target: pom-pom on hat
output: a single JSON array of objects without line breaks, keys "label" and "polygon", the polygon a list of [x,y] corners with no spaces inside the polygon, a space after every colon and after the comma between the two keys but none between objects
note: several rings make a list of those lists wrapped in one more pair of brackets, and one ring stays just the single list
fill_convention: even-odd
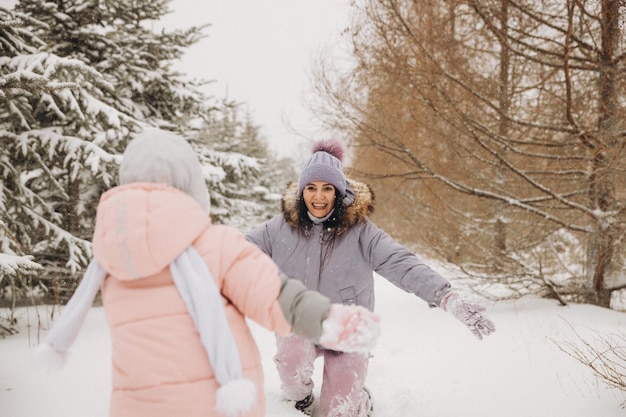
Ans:
[{"label": "pom-pom on hat", "polygon": [[345,197],[347,185],[343,170],[342,162],[344,151],[343,145],[335,140],[329,140],[315,143],[312,149],[312,154],[305,164],[300,176],[298,186],[298,195],[301,195],[306,185],[314,181],[324,181],[333,185],[341,198]]}]

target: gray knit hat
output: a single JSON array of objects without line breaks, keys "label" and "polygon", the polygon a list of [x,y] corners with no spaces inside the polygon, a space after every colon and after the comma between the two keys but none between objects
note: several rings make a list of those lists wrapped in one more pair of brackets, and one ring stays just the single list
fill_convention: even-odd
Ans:
[{"label": "gray knit hat", "polygon": [[314,181],[324,181],[333,185],[341,198],[346,197],[346,179],[344,175],[342,163],[343,153],[343,147],[338,141],[327,141],[325,142],[317,142],[313,147],[311,156],[305,164],[299,179],[298,190],[298,195],[301,195],[306,185]]},{"label": "gray knit hat", "polygon": [[195,152],[189,143],[175,133],[154,128],[147,128],[131,141],[124,152],[119,172],[119,181],[121,185],[136,182],[149,182],[166,184],[186,193],[192,197],[208,212],[210,211],[210,200],[201,165]]}]

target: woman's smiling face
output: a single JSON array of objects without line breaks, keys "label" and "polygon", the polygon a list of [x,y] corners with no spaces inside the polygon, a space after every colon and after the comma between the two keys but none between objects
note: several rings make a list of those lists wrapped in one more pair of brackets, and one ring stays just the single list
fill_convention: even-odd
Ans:
[{"label": "woman's smiling face", "polygon": [[335,201],[335,188],[333,185],[323,181],[313,181],[305,186],[303,190],[303,199],[308,210],[315,218],[322,218],[328,215],[334,207]]}]

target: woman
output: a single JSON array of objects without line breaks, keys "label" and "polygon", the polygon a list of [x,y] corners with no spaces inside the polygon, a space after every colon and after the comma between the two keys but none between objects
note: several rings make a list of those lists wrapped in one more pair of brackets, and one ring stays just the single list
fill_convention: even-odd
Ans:
[{"label": "woman", "polygon": [[120,169],[120,185],[104,193],[99,204],[93,240],[94,258],[77,290],[38,351],[39,363],[49,368],[55,366],[54,360],[63,361],[98,291],[102,292],[102,300],[112,338],[112,390],[109,414],[113,417],[130,416],[184,416],[188,417],[231,416],[265,416],[262,369],[258,350],[246,322],[246,317],[279,334],[294,332],[319,344],[347,351],[367,349],[378,333],[376,318],[369,312],[331,304],[327,298],[305,288],[300,282],[281,278],[275,264],[238,230],[227,226],[210,224],[208,195],[200,164],[192,148],[179,136],[159,130],[147,130],[132,141],[125,151]]},{"label": "woman", "polygon": [[[360,305],[374,311],[374,293],[373,272],[378,273],[402,289],[423,299],[432,307],[443,307],[468,326],[479,339],[495,330],[493,323],[480,314],[485,308],[463,300],[450,287],[450,283],[422,262],[412,253],[367,219],[374,209],[374,197],[368,185],[345,178],[342,165],[343,149],[337,141],[315,144],[311,156],[305,164],[298,182],[288,186],[282,199],[282,213],[248,234],[248,239],[268,254],[286,275],[300,279],[309,289],[317,290],[336,303]],[[318,346],[295,335],[277,336],[277,352],[275,359],[285,397],[294,402],[297,409],[310,414],[313,408],[312,381],[313,363],[318,356],[324,357],[324,370],[320,398],[321,415],[325,417],[362,417],[370,414],[373,406],[370,394],[364,386],[369,356],[357,353],[341,353]]]}]

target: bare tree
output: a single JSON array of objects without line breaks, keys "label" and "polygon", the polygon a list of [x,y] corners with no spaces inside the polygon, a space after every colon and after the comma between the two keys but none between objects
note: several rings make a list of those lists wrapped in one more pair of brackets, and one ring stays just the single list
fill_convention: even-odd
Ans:
[{"label": "bare tree", "polygon": [[504,280],[513,295],[530,291],[556,296],[565,302],[569,293],[576,300],[609,306],[611,290],[624,287],[624,254],[626,181],[624,156],[626,84],[626,53],[623,43],[624,4],[618,0],[583,1],[451,0],[445,1],[365,0],[355,3],[354,21],[350,31],[356,67],[340,75],[323,62],[316,76],[317,89],[325,99],[321,117],[351,140],[355,148],[354,174],[366,176],[373,182],[378,196],[392,202],[383,206],[378,220],[399,230],[405,240],[426,243],[473,273],[494,279],[485,282],[493,286]]},{"label": "bare tree", "polygon": [[[626,335],[622,332],[616,332],[608,334],[595,333],[594,339],[582,336],[570,325],[577,339],[576,341],[562,341],[553,340],[560,350],[568,355],[592,371],[595,376],[608,387],[626,393]],[[626,408],[626,400],[622,404],[622,408]]]}]

